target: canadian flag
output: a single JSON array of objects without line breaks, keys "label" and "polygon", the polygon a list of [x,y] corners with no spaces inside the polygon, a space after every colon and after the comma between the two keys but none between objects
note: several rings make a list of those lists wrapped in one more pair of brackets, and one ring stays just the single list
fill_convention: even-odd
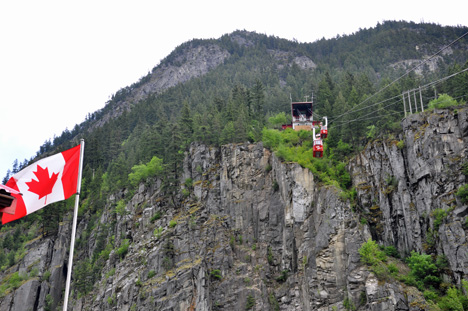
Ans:
[{"label": "canadian flag", "polygon": [[49,204],[59,201],[67,199],[77,192],[77,188],[80,160],[80,145],[68,150],[40,160],[25,168],[10,178],[5,185],[18,191],[23,195],[17,194],[11,194],[17,198],[16,210],[14,216],[3,212],[2,221],[2,225],[23,217],[44,207]]}]

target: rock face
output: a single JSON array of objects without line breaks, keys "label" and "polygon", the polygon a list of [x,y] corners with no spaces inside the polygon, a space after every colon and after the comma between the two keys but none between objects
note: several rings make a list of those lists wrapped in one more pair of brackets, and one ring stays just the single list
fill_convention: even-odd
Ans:
[{"label": "rock face", "polygon": [[222,49],[218,44],[205,45],[207,46],[202,45],[190,48],[181,55],[175,59],[174,63],[163,66],[155,71],[151,76],[150,81],[134,91],[134,95],[135,97],[133,101],[137,102],[139,100],[143,99],[150,94],[158,94],[165,90],[178,84],[183,83],[193,78],[203,75],[223,62],[230,55],[227,51]]},{"label": "rock face", "polygon": [[[424,310],[427,305],[419,291],[395,281],[380,282],[361,262],[358,250],[365,241],[371,238],[387,246],[394,245],[402,255],[417,250],[446,256],[451,271],[446,277],[457,284],[466,274],[468,252],[464,222],[468,209],[453,195],[466,178],[459,172],[465,160],[468,135],[468,109],[441,110],[410,116],[403,121],[401,139],[371,142],[348,166],[357,192],[357,204],[352,206],[339,189],[319,184],[310,171],[294,163],[283,163],[260,144],[227,145],[217,149],[193,143],[185,158],[182,180],[184,194],[170,202],[161,196],[160,181],[141,185],[123,211],[116,212],[113,207],[120,198],[113,196],[97,221],[113,234],[115,248],[110,253],[100,276],[90,294],[79,297],[76,290],[78,280],[74,279],[69,310],[344,310]],[[65,260],[70,223],[64,222],[55,240],[45,239],[35,241],[21,263],[11,268],[19,271],[37,266],[40,274],[0,298],[0,310],[26,310],[25,305],[32,305],[32,310],[44,310],[61,305],[66,271]],[[87,241],[90,255],[97,246],[98,233],[92,231]],[[446,216],[436,225],[431,215],[440,210],[447,211]],[[79,222],[78,236],[84,236],[89,220]],[[125,253],[119,248],[126,240],[129,246]],[[47,258],[39,266],[34,258]],[[42,277],[49,270],[49,278]]]},{"label": "rock face", "polygon": [[[185,158],[183,179],[192,179],[193,185],[190,195],[185,197],[176,209],[168,208],[158,198],[158,190],[142,187],[127,207],[129,215],[137,214],[141,206],[145,205],[139,224],[135,230],[133,215],[119,221],[118,228],[121,233],[130,234],[133,242],[124,261],[109,262],[108,269],[115,268],[115,274],[101,285],[95,294],[76,300],[74,310],[101,309],[131,310],[132,306],[138,310],[244,310],[250,306],[258,310],[310,310],[335,308],[342,309],[345,298],[358,302],[365,293],[365,280],[369,273],[360,263],[357,250],[367,237],[366,230],[356,222],[347,203],[340,200],[338,190],[332,187],[318,187],[312,173],[296,164],[283,164],[260,144],[254,145],[228,145],[216,150],[202,145],[193,145]],[[153,223],[148,220],[158,212],[165,216]]]},{"label": "rock face", "polygon": [[94,126],[98,127],[105,123],[110,119],[121,115],[124,111],[129,110],[131,106],[151,95],[158,95],[164,91],[179,84],[184,83],[192,79],[203,75],[223,63],[224,60],[230,56],[229,52],[223,49],[218,44],[213,44],[193,46],[189,44],[180,55],[176,56],[173,61],[162,64],[153,69],[153,71],[148,77],[148,81],[137,87],[130,89],[128,97],[124,100],[118,102],[104,115],[98,120]]},{"label": "rock face", "polygon": [[[467,256],[466,235],[464,225],[468,207],[457,200],[455,193],[465,182],[466,177],[461,173],[462,166],[466,163],[468,140],[468,108],[452,110],[436,110],[422,114],[411,115],[402,122],[403,134],[400,141],[376,141],[368,145],[363,152],[352,161],[349,166],[358,195],[360,205],[369,216],[373,238],[397,247],[402,254],[408,254],[413,250],[420,252],[428,252],[446,256],[455,279],[459,283],[461,278],[467,273]],[[435,224],[436,213],[446,212],[441,224]]]}]

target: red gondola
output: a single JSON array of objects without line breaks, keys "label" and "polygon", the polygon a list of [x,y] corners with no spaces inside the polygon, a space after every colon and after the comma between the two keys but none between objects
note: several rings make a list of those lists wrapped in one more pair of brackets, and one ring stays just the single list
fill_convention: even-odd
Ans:
[{"label": "red gondola", "polygon": [[322,139],[323,139],[327,138],[328,132],[328,131],[326,126],[322,126],[321,129],[320,134]]},{"label": "red gondola", "polygon": [[328,138],[327,137],[328,133],[327,126],[327,117],[323,117],[323,118],[325,121],[325,125],[323,125],[321,126],[320,135],[322,139]]},{"label": "red gondola", "polygon": [[317,137],[316,138],[315,132],[315,128],[313,128],[313,139],[314,137],[313,144],[313,157],[319,158],[323,157],[323,143],[321,137],[320,139],[320,135]]}]

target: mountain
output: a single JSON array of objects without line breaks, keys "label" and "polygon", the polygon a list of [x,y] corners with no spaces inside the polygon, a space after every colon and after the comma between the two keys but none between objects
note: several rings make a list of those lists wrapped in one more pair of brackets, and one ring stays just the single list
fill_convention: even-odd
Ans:
[{"label": "mountain", "polygon": [[[239,30],[215,40],[193,40],[181,45],[141,80],[116,92],[102,110],[91,113],[85,122],[44,144],[38,152],[39,158],[73,146],[81,136],[86,140],[83,182],[77,232],[70,310],[423,310],[436,307],[450,309],[446,301],[466,303],[459,291],[466,276],[466,202],[463,195],[457,195],[466,183],[468,125],[466,60],[468,52],[466,38],[460,38],[468,28],[389,21],[348,36],[308,43],[300,43]],[[0,310],[52,310],[62,306],[71,226],[71,200],[54,204],[11,225],[3,226],[0,235]],[[309,146],[310,138],[307,134],[282,138],[289,145],[276,147],[261,129],[275,127],[272,119],[288,111],[290,99],[300,100],[313,94],[316,114],[327,115],[332,121],[324,159],[290,158]],[[442,81],[420,92],[425,108],[436,93],[447,93],[459,102],[448,108],[434,108],[405,117],[402,99],[387,106],[385,100],[440,79]],[[414,267],[424,268],[424,278],[412,271]],[[456,79],[441,79],[457,72]],[[405,75],[407,70],[421,64],[419,68]],[[358,120],[370,112],[373,118]]]}]

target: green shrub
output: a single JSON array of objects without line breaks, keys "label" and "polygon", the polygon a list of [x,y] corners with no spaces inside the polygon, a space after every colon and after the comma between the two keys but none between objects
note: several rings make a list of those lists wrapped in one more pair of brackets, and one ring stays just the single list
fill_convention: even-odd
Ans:
[{"label": "green shrub", "polygon": [[153,233],[154,235],[158,240],[160,238],[163,231],[163,229],[160,225],[157,229],[156,227]]},{"label": "green shrub", "polygon": [[184,183],[185,187],[190,188],[188,189],[192,188],[193,184],[193,179],[191,178],[187,178]]},{"label": "green shrub", "polygon": [[125,257],[126,253],[127,254],[130,243],[128,239],[126,239],[122,241],[121,246],[117,249],[117,253],[119,256],[121,258]]},{"label": "green shrub", "polygon": [[222,279],[222,275],[220,270],[219,269],[215,269],[210,272],[210,275],[213,279],[220,280]]},{"label": "green shrub", "polygon": [[276,115],[269,118],[268,119],[268,123],[269,127],[273,128],[280,129],[282,125],[288,123],[288,118],[285,113],[286,112],[282,112],[277,114]]},{"label": "green shrub", "polygon": [[150,222],[152,223],[161,218],[161,214],[159,211],[154,214],[156,215],[154,215],[150,218]]},{"label": "green shrub", "polygon": [[400,148],[400,150],[404,148],[405,145],[404,140],[399,140],[401,141],[398,141],[396,145],[399,150]]},{"label": "green shrub", "polygon": [[44,310],[47,311],[51,311],[52,309],[53,304],[54,302],[53,298],[51,294],[47,294],[45,298],[45,303]]},{"label": "green shrub", "polygon": [[433,223],[435,232],[436,231],[438,231],[440,226],[445,218],[448,216],[448,210],[443,209],[441,208],[437,208],[439,209],[434,209],[431,213],[431,214],[434,219]]},{"label": "green shrub", "polygon": [[375,125],[369,125],[371,126],[367,126],[367,130],[368,130],[366,133],[366,137],[371,140],[373,140],[375,137],[377,133],[377,127],[376,129]]},{"label": "green shrub", "polygon": [[457,192],[456,194],[460,199],[463,203],[467,204],[468,202],[468,184],[464,184],[466,185],[461,186]]},{"label": "green shrub", "polygon": [[462,166],[462,173],[466,176],[468,177],[468,162],[465,162]]},{"label": "green shrub", "polygon": [[281,282],[285,282],[287,280],[288,276],[288,270],[282,270],[281,274],[276,278],[276,281]]},{"label": "green shrub", "polygon": [[426,254],[420,254],[412,250],[411,256],[406,259],[407,263],[411,270],[410,274],[413,276],[417,286],[420,290],[424,290],[425,286],[432,286],[437,288],[440,283],[440,279],[438,275],[438,270],[431,256]]},{"label": "green shrub", "polygon": [[393,275],[394,275],[398,274],[399,270],[396,266],[395,264],[391,263],[386,267],[388,267],[388,271]]},{"label": "green shrub", "polygon": [[449,263],[447,258],[446,256],[442,254],[443,255],[438,255],[436,259],[436,265],[440,272],[441,269],[442,270],[447,269],[449,267]]},{"label": "green shrub", "polygon": [[400,258],[400,255],[398,251],[395,246],[389,245],[391,246],[384,247],[384,249],[383,249],[386,255],[396,258]]},{"label": "green shrub", "polygon": [[148,279],[149,279],[153,278],[156,274],[157,273],[153,270],[150,270],[148,273]]},{"label": "green shrub", "polygon": [[232,249],[233,248],[235,247],[235,236],[233,235],[230,236],[230,241],[229,243]]},{"label": "green shrub", "polygon": [[108,278],[114,275],[115,275],[115,270],[116,272],[115,268],[113,268],[106,273],[106,278]]},{"label": "green shrub", "polygon": [[33,278],[38,276],[39,273],[39,269],[36,267],[35,267],[30,271],[29,276],[29,277]]},{"label": "green shrub", "polygon": [[370,270],[374,273],[379,280],[387,280],[393,277],[399,278],[398,274],[398,268],[392,263],[387,264],[387,254],[381,249],[385,249],[385,247],[379,247],[373,240],[369,239],[368,241],[363,244],[359,250],[359,253],[361,257],[361,261],[366,264],[370,266]]},{"label": "green shrub", "polygon": [[247,298],[245,310],[251,310],[255,305],[255,300],[254,296],[253,296],[249,294]]},{"label": "green shrub", "polygon": [[347,310],[356,310],[356,308],[353,303],[351,299],[348,298],[350,297],[346,297],[343,302],[343,307]]},{"label": "green shrub", "polygon": [[359,299],[359,305],[362,306],[366,305],[367,301],[367,296],[366,291],[361,291]]},{"label": "green shrub", "polygon": [[275,179],[273,182],[272,188],[274,192],[277,192],[279,189],[279,185],[277,181]]},{"label": "green shrub", "polygon": [[50,275],[51,277],[51,273],[48,269],[47,272],[46,270],[42,276],[41,280],[44,281],[49,281]]},{"label": "green shrub", "polygon": [[136,165],[132,167],[132,172],[128,176],[128,180],[130,181],[131,185],[135,187],[139,183],[144,180],[150,177],[156,176],[163,172],[162,160],[155,156],[148,162],[149,163]]},{"label": "green shrub", "polygon": [[269,246],[268,245],[267,252],[267,260],[269,264],[269,265],[273,265],[274,263],[274,259],[271,247]]},{"label": "green shrub", "polygon": [[430,101],[428,105],[429,109],[433,109],[436,108],[440,109],[447,108],[447,107],[459,105],[459,103],[454,99],[450,96],[446,94],[440,94],[438,98]]},{"label": "green shrub", "polygon": [[114,242],[114,236],[112,236],[110,240],[110,243],[107,243],[104,249],[100,252],[98,256],[105,261],[107,261],[113,248]]},{"label": "green shrub", "polygon": [[172,219],[169,223],[169,227],[172,228],[173,228],[177,225],[177,221],[173,220]]},{"label": "green shrub", "polygon": [[371,265],[371,266],[387,260],[387,258],[386,254],[382,251],[380,249],[376,242],[370,239],[368,241],[363,244],[359,250],[359,253],[361,257],[361,261],[366,264]]},{"label": "green shrub", "polygon": [[447,295],[441,298],[438,304],[439,307],[443,310],[459,311],[463,311],[464,310],[462,302],[460,300],[460,296],[462,296],[459,292],[455,287],[452,287],[447,290]]},{"label": "green shrub", "polygon": [[24,275],[19,273],[20,272],[16,272],[12,274],[8,280],[8,283],[11,288],[16,289],[20,287],[23,281],[27,279],[28,278]]},{"label": "green shrub", "polygon": [[124,200],[119,200],[116,207],[115,208],[116,213],[122,216],[126,214],[126,204]]},{"label": "green shrub", "polygon": [[439,299],[439,297],[437,293],[433,290],[424,290],[423,294],[425,299],[428,300],[434,301],[438,301]]},{"label": "green shrub", "polygon": [[426,243],[424,246],[426,250],[432,249],[434,247],[437,240],[438,235],[438,231],[433,230],[432,228],[428,228],[426,235]]},{"label": "green shrub", "polygon": [[280,309],[279,304],[277,300],[273,294],[272,293],[269,295],[269,299],[270,307],[275,311],[279,311]]}]

